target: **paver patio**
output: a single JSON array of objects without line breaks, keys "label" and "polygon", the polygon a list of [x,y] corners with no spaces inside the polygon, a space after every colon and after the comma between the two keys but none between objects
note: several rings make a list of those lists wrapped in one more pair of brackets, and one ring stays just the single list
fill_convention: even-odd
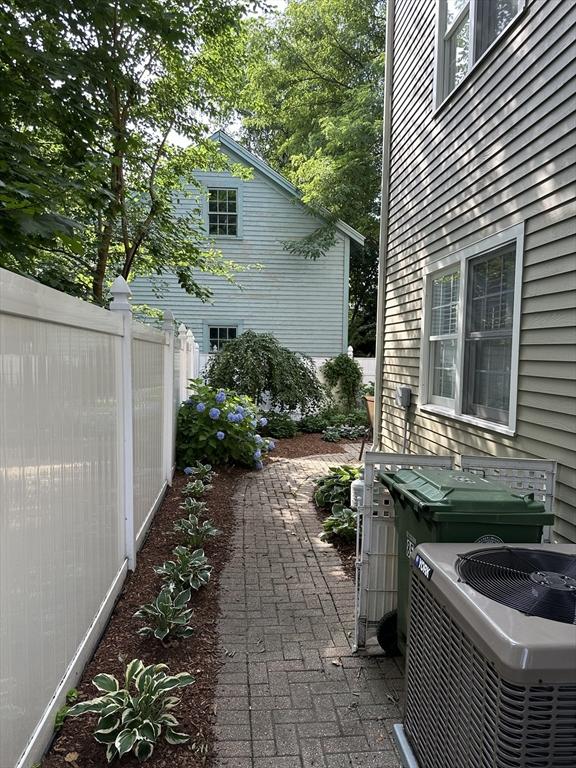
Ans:
[{"label": "paver patio", "polygon": [[336,550],[319,540],[320,525],[311,501],[312,479],[326,472],[328,466],[357,459],[356,446],[347,453],[278,460],[243,482],[234,499],[237,525],[231,558],[222,575],[220,630],[225,661],[219,676],[216,700],[216,744],[218,768],[375,768],[400,765],[390,734],[392,724],[400,720],[398,704],[403,683],[399,665],[393,660],[372,656],[359,657],[351,654],[354,590],[352,581],[345,576]]}]

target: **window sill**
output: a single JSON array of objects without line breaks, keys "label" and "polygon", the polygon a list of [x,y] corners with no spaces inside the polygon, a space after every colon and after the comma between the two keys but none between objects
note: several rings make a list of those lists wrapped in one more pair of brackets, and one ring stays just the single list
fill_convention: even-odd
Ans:
[{"label": "window sill", "polygon": [[[435,104],[435,107],[432,113],[432,120],[445,110],[455,97],[455,94],[461,92],[472,76],[477,73],[481,65],[485,63],[496,47],[502,43],[516,27],[520,21],[527,13],[529,3],[527,1],[511,22],[491,44],[477,60],[463,78],[441,102]],[[438,77],[437,70],[433,76]]]},{"label": "window sill", "polygon": [[480,419],[476,417],[460,414],[456,414],[449,409],[439,406],[431,404],[424,404],[417,407],[418,412],[429,413],[446,417],[470,425],[511,437],[515,436],[515,430],[507,426],[497,424]]}]

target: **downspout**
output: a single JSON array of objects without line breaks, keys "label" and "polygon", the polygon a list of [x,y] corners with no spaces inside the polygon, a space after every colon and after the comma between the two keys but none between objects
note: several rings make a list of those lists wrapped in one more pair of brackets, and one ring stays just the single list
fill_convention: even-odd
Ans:
[{"label": "downspout", "polygon": [[376,369],[373,450],[381,451],[382,443],[381,437],[382,421],[382,385],[384,362],[384,337],[386,313],[386,291],[388,236],[390,172],[390,154],[392,119],[393,56],[394,32],[395,0],[387,0],[384,98],[383,121],[383,143],[381,193],[381,209],[379,255],[378,288],[376,327]]}]

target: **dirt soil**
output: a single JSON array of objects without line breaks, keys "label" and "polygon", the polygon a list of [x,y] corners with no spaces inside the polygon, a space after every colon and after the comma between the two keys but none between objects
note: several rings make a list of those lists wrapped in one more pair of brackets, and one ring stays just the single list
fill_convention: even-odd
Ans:
[{"label": "dirt soil", "polygon": [[[232,501],[238,481],[250,470],[226,468],[219,470],[213,482],[213,488],[204,499],[208,502],[209,518],[222,532],[215,542],[207,544],[205,551],[213,567],[212,578],[208,585],[193,595],[191,606],[195,609],[192,624],[196,631],[192,637],[166,648],[158,641],[141,637],[135,633],[144,623],[132,616],[142,603],[152,602],[163,584],[152,568],[168,559],[179,541],[179,535],[172,530],[174,522],[185,514],[178,508],[182,502],[181,489],[187,478],[179,472],[151,524],[146,542],[138,554],[137,569],[129,575],[95,654],[85,669],[78,687],[79,700],[96,697],[99,692],[90,684],[94,676],[102,672],[113,674],[121,681],[126,663],[138,657],[146,664],[162,662],[168,664],[171,672],[189,671],[196,679],[195,684],[178,692],[182,702],[175,711],[180,730],[193,736],[187,744],[173,747],[161,740],[152,756],[145,764],[151,768],[208,768],[213,762],[214,693],[218,670],[221,665],[217,633],[219,576],[228,558],[234,522]],[[85,715],[77,718],[68,718],[56,736],[48,753],[41,763],[42,768],[100,768],[106,767],[105,748],[93,739],[96,717]],[[343,444],[324,442],[319,434],[301,434],[293,438],[276,440],[276,448],[270,460],[303,456],[344,452]],[[338,546],[347,573],[353,577],[353,546],[350,552]],[[126,768],[142,765],[133,757],[126,757],[114,764]]]}]

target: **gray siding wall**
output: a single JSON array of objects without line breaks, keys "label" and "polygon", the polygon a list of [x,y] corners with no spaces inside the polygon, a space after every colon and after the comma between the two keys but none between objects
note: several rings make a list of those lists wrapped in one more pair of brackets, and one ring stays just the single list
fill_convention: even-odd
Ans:
[{"label": "gray siding wall", "polygon": [[576,263],[575,254],[576,210],[575,189],[574,52],[576,4],[562,0],[528,0],[524,14],[436,113],[433,100],[436,0],[396,0],[388,262],[384,351],[382,439],[384,450],[400,450],[404,417],[393,401],[394,390],[399,383],[411,385],[417,402],[422,311],[422,267],[449,253],[524,221],[525,235],[516,435],[510,437],[465,424],[455,419],[409,410],[411,452],[447,452],[554,459],[559,461],[556,538],[576,541]]},{"label": "gray siding wall", "polygon": [[[241,329],[273,333],[284,346],[309,355],[331,357],[347,349],[348,271],[349,238],[338,233],[335,245],[319,260],[313,261],[288,253],[281,241],[299,239],[311,233],[322,224],[321,220],[308,214],[295,199],[256,170],[251,180],[233,180],[241,185],[242,207],[242,238],[214,238],[215,247],[221,250],[224,256],[243,266],[258,264],[262,266],[236,275],[238,285],[231,285],[221,278],[199,274],[199,282],[213,290],[213,304],[206,304],[189,296],[180,289],[173,274],[164,277],[167,287],[161,300],[156,297],[148,280],[136,279],[132,285],[134,302],[172,310],[177,320],[192,329],[202,351],[207,352],[207,325],[239,324]],[[200,183],[224,186],[229,174],[198,174]],[[196,205],[192,199],[182,199],[179,208],[180,212]]]}]

